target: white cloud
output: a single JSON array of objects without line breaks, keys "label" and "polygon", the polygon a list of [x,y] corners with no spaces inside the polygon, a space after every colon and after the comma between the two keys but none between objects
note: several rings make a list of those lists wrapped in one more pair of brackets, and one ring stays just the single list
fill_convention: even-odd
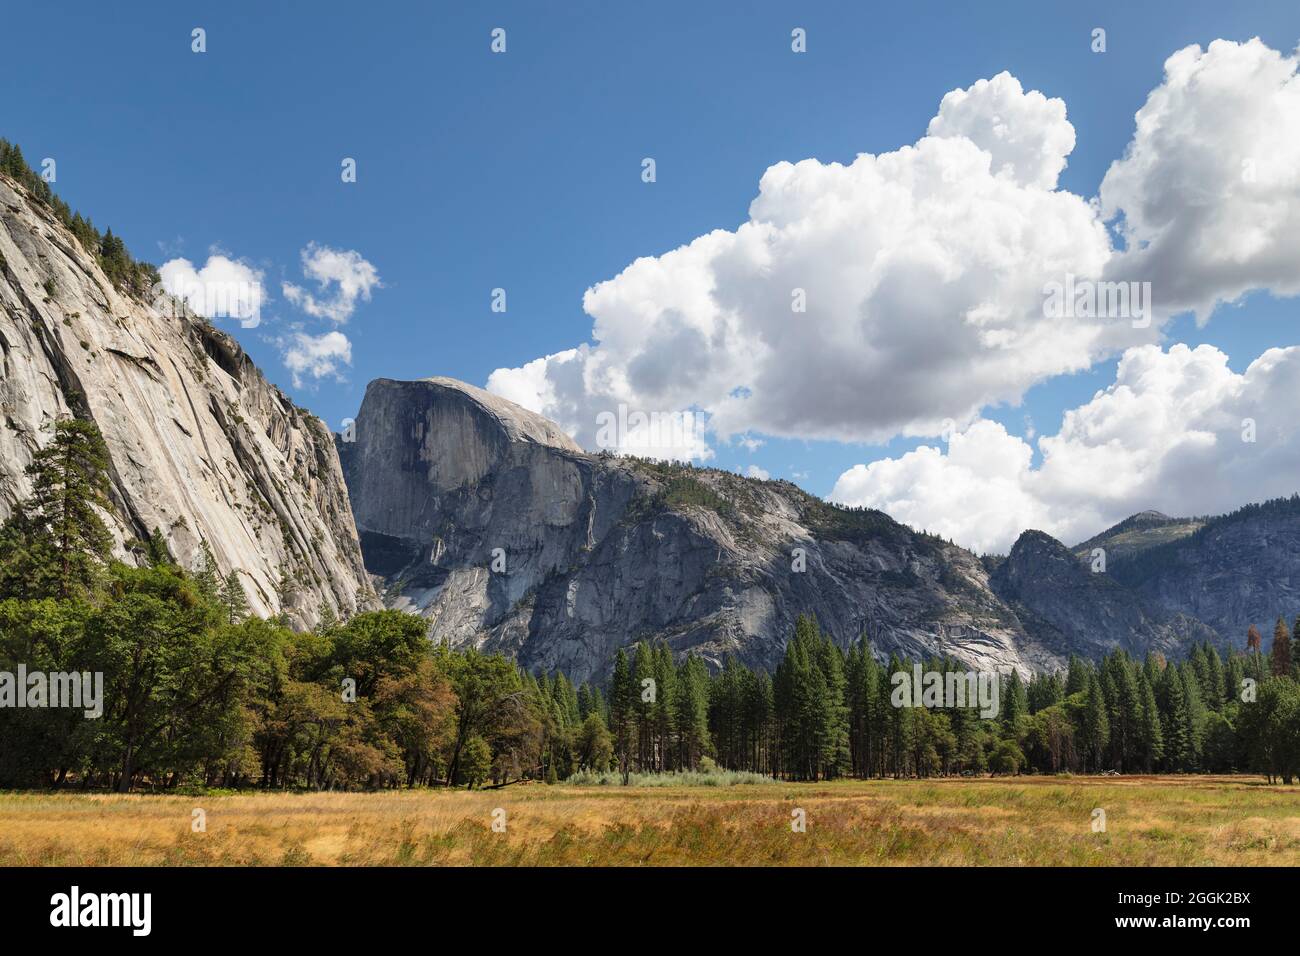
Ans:
[{"label": "white cloud", "polygon": [[761,480],[770,480],[770,473],[766,470],[754,464],[749,464],[744,473],[749,477]]},{"label": "white cloud", "polygon": [[[487,386],[549,415],[590,448],[595,415],[620,403],[668,411],[699,407],[722,438],[749,432],[797,438],[884,440],[898,433],[939,434],[946,419],[969,422],[986,404],[1017,401],[1025,388],[1052,376],[1086,368],[1100,356],[1153,338],[1124,322],[1044,316],[1043,281],[1070,274],[1099,276],[1112,248],[1095,206],[1073,193],[1050,189],[1075,138],[1061,101],[1023,91],[1007,74],[945,98],[929,134],[915,145],[877,156],[864,153],[848,166],[811,160],[773,165],[763,176],[747,222],[734,231],[716,230],[662,256],[637,259],[618,276],[588,289],[583,306],[593,318],[594,343],[494,373]],[[791,309],[801,295],[807,311]]]},{"label": "white cloud", "polygon": [[[734,231],[715,230],[663,255],[638,259],[617,276],[588,289],[583,304],[593,320],[592,343],[493,373],[487,385],[558,421],[589,448],[597,414],[621,404],[667,411],[698,407],[722,440],[738,434],[880,442],[898,435],[939,435],[951,418],[960,428],[992,404],[1017,403],[1028,387],[1157,340],[1167,318],[1190,306],[1207,315],[1211,305],[1256,287],[1287,295],[1300,291],[1300,98],[1295,61],[1255,41],[1186,48],[1168,59],[1165,80],[1142,109],[1129,151],[1108,173],[1098,199],[1087,200],[1055,186],[1076,139],[1063,102],[1029,90],[1007,72],[945,96],[921,141],[891,153],[859,155],[852,163],[777,163],[764,173],[747,220]],[[1156,319],[1144,330],[1128,320],[1045,315],[1044,286],[1077,279],[1152,281]],[[1117,252],[1106,226],[1120,224],[1127,244]],[[806,298],[806,312],[791,311],[795,296]]]},{"label": "white cloud", "polygon": [[[1280,295],[1300,295],[1300,82],[1296,60],[1260,43],[1221,41],[1177,51],[1137,117],[1133,139],[1091,200],[1057,188],[1075,137],[1063,102],[1024,88],[1006,72],[947,95],[917,144],[843,164],[811,160],[773,165],[762,177],[747,220],[734,230],[715,230],[665,254],[638,259],[585,293],[583,305],[593,321],[592,342],[492,373],[488,387],[560,422],[577,440],[592,448],[597,416],[621,405],[666,411],[699,409],[720,440],[761,436],[864,441],[957,432],[946,450],[928,448],[845,472],[834,497],[876,507],[980,549],[1005,549],[1026,526],[1076,541],[1137,510],[1207,513],[1293,490],[1297,438],[1276,412],[1298,397],[1278,369],[1295,365],[1294,350],[1270,350],[1238,376],[1214,348],[1155,347],[1170,316],[1192,308],[1203,323],[1217,305],[1259,288]],[[1028,387],[1123,353],[1117,384],[1066,415],[1059,434],[1039,437],[1027,420],[1024,440],[980,416],[984,408],[1018,403]],[[1143,329],[1127,319],[1076,318],[1044,308],[1046,286],[1071,280],[1151,282],[1154,319]],[[1241,418],[1259,419],[1259,443],[1240,442]]]},{"label": "white cloud", "polygon": [[310,279],[315,280],[322,292],[334,287],[331,295],[320,299],[301,287],[287,281],[282,284],[283,293],[288,300],[310,315],[342,324],[350,318],[360,301],[370,301],[373,288],[382,287],[377,269],[354,250],[338,250],[311,242],[301,253],[304,274]]},{"label": "white cloud", "polygon": [[340,378],[342,366],[351,365],[351,343],[344,333],[336,331],[313,335],[299,331],[280,341],[283,364],[291,371],[294,387],[301,387],[308,378],[316,380],[326,377]]},{"label": "white cloud", "polygon": [[1100,187],[1100,206],[1107,219],[1118,217],[1128,250],[1110,265],[1111,275],[1152,281],[1154,297],[1167,313],[1193,309],[1202,324],[1219,301],[1232,301],[1251,289],[1268,288],[1281,295],[1300,294],[1300,77],[1296,55],[1286,57],[1255,39],[1243,44],[1217,39],[1205,50],[1193,44],[1167,59],[1164,79],[1136,115],[1136,132],[1123,158],[1112,164]]},{"label": "white cloud", "polygon": [[1019,80],[1006,71],[988,80],[980,80],[967,90],[953,90],[944,96],[937,115],[929,122],[927,135],[946,138],[964,137],[991,155],[993,173],[1010,176],[1015,182],[1054,190],[1059,175],[1075,145],[1075,130],[1067,120],[1065,103],[1059,99],[1049,99],[1037,91],[1024,92]]},{"label": "white cloud", "polygon": [[210,319],[224,317],[239,319],[247,328],[258,325],[263,297],[263,273],[245,262],[214,252],[198,270],[189,259],[175,258],[164,263],[159,270],[162,285],[167,293],[185,302],[186,306],[197,314]]},{"label": "white cloud", "polygon": [[[1138,511],[1153,509],[1176,515],[1223,513],[1249,501],[1294,494],[1300,466],[1300,433],[1292,413],[1300,403],[1300,347],[1267,350],[1240,375],[1230,370],[1226,354],[1210,346],[1175,345],[1166,351],[1151,345],[1128,350],[1120,360],[1115,383],[1084,405],[1066,413],[1059,433],[1037,440],[1043,463],[1033,468],[1031,445],[984,419],[952,437],[947,452],[926,446],[897,458],[856,466],[840,476],[830,497],[843,503],[876,507],[909,524],[934,531],[980,551],[1006,551],[1024,528],[1037,528],[1073,544]],[[1255,442],[1243,441],[1247,419],[1254,421]]]}]

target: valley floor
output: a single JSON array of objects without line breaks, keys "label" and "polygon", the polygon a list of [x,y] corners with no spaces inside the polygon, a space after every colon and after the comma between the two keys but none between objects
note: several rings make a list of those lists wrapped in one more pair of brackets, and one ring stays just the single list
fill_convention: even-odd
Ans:
[{"label": "valley floor", "polygon": [[[209,796],[0,793],[0,865],[895,865],[1068,865],[1101,866],[1201,865],[1300,865],[1300,788],[1269,785],[1256,777],[1028,777],[746,785],[727,788],[640,788],[519,785],[496,791],[265,794]],[[805,813],[806,832],[792,831],[796,809]],[[202,810],[203,833],[192,830],[196,810]]]}]

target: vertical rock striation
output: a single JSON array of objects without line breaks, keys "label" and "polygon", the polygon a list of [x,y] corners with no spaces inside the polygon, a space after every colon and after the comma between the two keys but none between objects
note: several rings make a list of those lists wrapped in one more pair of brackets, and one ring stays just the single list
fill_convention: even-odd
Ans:
[{"label": "vertical rock striation", "polygon": [[202,321],[176,314],[170,298],[155,306],[121,294],[108,280],[96,261],[46,208],[7,176],[0,180],[0,520],[31,490],[24,471],[36,450],[49,440],[54,419],[71,415],[95,421],[109,450],[113,513],[107,516],[121,558],[136,559],[133,542],[160,528],[178,560],[190,564],[206,541],[222,574],[237,570],[252,609],[259,614],[284,613],[297,626],[310,626],[326,611],[342,616],[375,604],[375,594],[363,566],[347,493],[331,435],[322,423],[269,384],[232,337]]}]

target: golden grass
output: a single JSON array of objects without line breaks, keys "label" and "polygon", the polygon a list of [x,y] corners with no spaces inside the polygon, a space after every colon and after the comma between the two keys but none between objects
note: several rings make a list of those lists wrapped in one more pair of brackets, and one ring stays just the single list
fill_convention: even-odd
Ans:
[{"label": "golden grass", "polygon": [[[194,797],[0,793],[0,865],[1118,865],[1300,865],[1300,790],[1242,777],[1032,778],[860,781],[709,788],[586,788],[521,784],[501,791],[263,794]],[[197,807],[206,812],[206,832],[192,832],[191,813]],[[791,831],[791,810],[806,811],[807,832]],[[1092,831],[1092,809],[1105,809],[1106,832]],[[493,832],[493,810],[505,809],[506,832]]]}]

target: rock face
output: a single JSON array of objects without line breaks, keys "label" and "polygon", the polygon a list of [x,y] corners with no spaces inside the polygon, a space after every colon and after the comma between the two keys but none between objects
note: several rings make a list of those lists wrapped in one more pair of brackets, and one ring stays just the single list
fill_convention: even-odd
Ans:
[{"label": "rock face", "polygon": [[585,453],[554,425],[502,399],[448,378],[401,382],[381,379],[371,383],[355,423],[355,440],[339,442],[367,567],[386,581],[386,601],[428,617],[431,637],[506,652],[531,669],[562,669],[577,679],[603,676],[619,647],[641,638],[664,638],[675,651],[692,650],[717,664],[729,652],[752,666],[776,666],[797,615],[810,612],[844,645],[868,633],[878,653],[951,654],[975,667],[1038,668],[1060,663],[1060,655],[1035,641],[991,589],[985,567],[976,556],[941,540],[913,532],[879,512],[837,509],[783,481],[760,482],[717,471],[672,467]]},{"label": "rock face", "polygon": [[1225,643],[1242,650],[1247,627],[1253,622],[1267,638],[1278,615],[1285,615],[1289,625],[1300,611],[1300,497],[1247,506],[1230,515],[1196,520],[1195,532],[1157,543],[1111,564],[1110,575],[1137,594],[1147,607],[1170,613],[1185,613],[1213,629]]},{"label": "rock face", "polygon": [[[431,638],[508,653],[532,670],[565,670],[573,679],[604,678],[619,647],[643,638],[664,639],[676,652],[693,651],[716,665],[729,653],[752,666],[775,667],[798,614],[811,613],[844,647],[866,633],[877,655],[951,656],[974,668],[1050,669],[1063,666],[1071,653],[1094,659],[1114,648],[1179,657],[1196,641],[1243,647],[1246,626],[1300,610],[1300,499],[1217,519],[1179,519],[1145,511],[1072,550],[1042,532],[1026,531],[1006,558],[981,558],[938,538],[917,533],[877,511],[836,508],[785,482],[585,453],[553,424],[494,395],[450,379],[434,378],[413,382],[376,380],[367,390],[352,440],[338,442],[367,567],[383,580],[385,601],[428,618]],[[1092,548],[1107,548],[1109,569],[1093,573]]]},{"label": "rock face", "polygon": [[92,257],[51,213],[11,180],[0,175],[0,416],[0,521],[31,490],[24,471],[36,450],[49,440],[54,419],[72,415],[93,420],[101,430],[110,453],[113,514],[107,516],[121,558],[135,559],[129,543],[161,528],[176,558],[188,564],[206,540],[222,573],[237,570],[254,613],[284,613],[299,626],[313,625],[325,609],[342,616],[377,602],[363,565],[346,490],[331,435],[323,424],[267,382],[233,339],[203,321],[175,315],[169,298],[154,306],[118,293]]},{"label": "rock face", "polygon": [[1056,539],[1035,530],[1021,534],[1007,559],[994,571],[991,584],[1000,597],[1009,604],[1030,634],[1039,642],[1063,655],[1074,654],[1095,659],[1119,647],[1142,658],[1148,650],[1159,651],[1169,657],[1178,657],[1189,642],[1218,641],[1214,630],[1177,609],[1149,605],[1140,594],[1122,585],[1111,574],[1094,571]]}]

